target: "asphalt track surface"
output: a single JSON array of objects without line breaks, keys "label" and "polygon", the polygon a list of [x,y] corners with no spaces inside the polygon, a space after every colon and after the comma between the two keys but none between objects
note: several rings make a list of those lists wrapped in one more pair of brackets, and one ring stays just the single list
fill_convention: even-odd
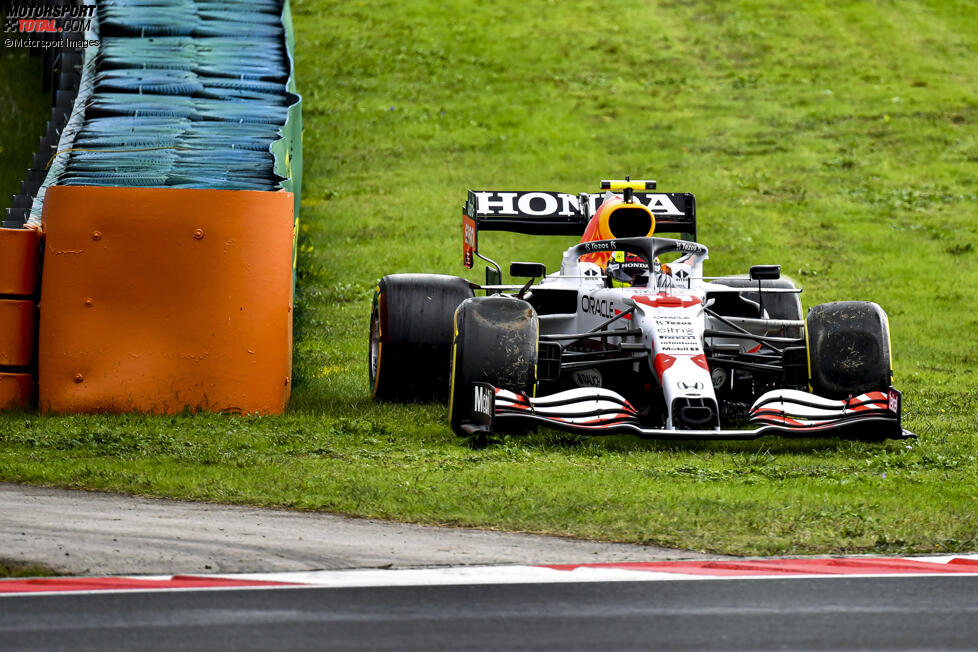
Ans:
[{"label": "asphalt track surface", "polygon": [[[75,575],[136,575],[134,582],[123,577],[65,580],[74,587],[36,586],[53,580],[2,581],[11,592],[0,595],[0,650],[639,650],[656,649],[697,650],[943,650],[978,649],[978,556],[905,560],[703,560],[707,555],[641,546],[625,546],[528,535],[413,526],[316,514],[170,501],[0,484],[0,558],[44,563]],[[865,576],[867,561],[899,576]],[[150,579],[151,573],[210,575]],[[771,563],[780,567],[781,577],[765,576]],[[140,585],[122,591],[119,582]],[[839,572],[837,577],[803,575]],[[147,587],[159,580],[164,591]]]},{"label": "asphalt track surface", "polygon": [[106,493],[75,491],[0,483],[0,561],[42,564],[61,573],[76,575],[261,572],[353,568],[394,568],[452,565],[577,563],[709,558],[700,553],[649,546],[601,543],[555,537],[455,528],[440,528],[343,517],[329,514],[153,499]]},{"label": "asphalt track surface", "polygon": [[458,650],[879,650],[964,650],[978,647],[978,576],[925,577],[730,579],[673,581],[336,588],[290,588],[0,597],[0,649],[33,650]]}]

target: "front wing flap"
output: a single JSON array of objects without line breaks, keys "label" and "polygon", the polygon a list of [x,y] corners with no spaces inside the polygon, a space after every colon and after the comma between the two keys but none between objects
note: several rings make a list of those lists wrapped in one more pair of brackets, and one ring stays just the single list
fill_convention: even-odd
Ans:
[{"label": "front wing flap", "polygon": [[775,390],[762,395],[750,410],[750,420],[757,428],[722,430],[650,429],[642,426],[636,409],[620,395],[606,388],[577,388],[538,398],[495,387],[486,383],[474,383],[472,418],[461,425],[467,434],[488,434],[512,426],[541,425],[583,435],[629,434],[652,439],[744,440],[770,435],[798,437],[845,436],[861,438],[911,438],[916,436],[901,426],[901,393],[892,387],[885,391],[870,392],[843,400],[828,399],[796,390]]}]

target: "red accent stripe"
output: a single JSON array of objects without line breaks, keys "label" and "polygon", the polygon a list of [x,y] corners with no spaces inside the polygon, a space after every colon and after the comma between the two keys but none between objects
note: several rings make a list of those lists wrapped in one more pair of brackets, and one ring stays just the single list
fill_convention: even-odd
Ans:
[{"label": "red accent stripe", "polygon": [[167,580],[155,580],[121,577],[67,578],[43,578],[0,580],[0,593],[47,592],[117,590],[176,589],[199,588],[282,586],[294,586],[294,583],[270,581],[229,579],[192,576],[174,576]]},{"label": "red accent stripe", "polygon": [[708,363],[705,354],[699,354],[691,357],[690,359],[698,366],[705,370],[710,371]]},{"label": "red accent stripe", "polygon": [[655,356],[653,365],[661,385],[663,373],[672,366],[676,361],[676,357],[662,353],[660,353]]},{"label": "red accent stripe", "polygon": [[634,295],[631,297],[635,302],[653,307],[668,308],[687,308],[702,303],[701,298],[694,296],[678,296],[666,294],[661,292],[654,295]]},{"label": "red accent stripe", "polygon": [[978,570],[978,559],[960,558],[954,558],[947,563],[960,566],[971,566],[974,570]]},{"label": "red accent stripe", "polygon": [[548,418],[565,423],[587,427],[610,427],[613,425],[620,425],[617,421],[624,419],[631,419],[635,418],[635,414],[628,414],[620,411],[618,414],[608,417],[604,417],[582,422],[574,422],[572,417],[546,417]]},{"label": "red accent stripe", "polygon": [[605,563],[566,565],[546,565],[547,568],[570,571],[580,568],[608,568],[637,571],[677,573],[710,576],[744,576],[841,575],[868,574],[978,573],[978,560],[956,558],[947,563],[942,563],[893,558],[831,558],[827,559],[772,559],[756,560]]},{"label": "red accent stripe", "polygon": [[881,403],[875,403],[864,405],[854,405],[848,408],[849,411],[854,412],[860,412],[873,410],[874,411],[888,411],[888,407],[885,403],[879,402]]},{"label": "red accent stripe", "polygon": [[766,411],[759,410],[752,414],[750,418],[757,420],[770,422],[779,425],[783,424],[787,425],[803,427],[807,425],[800,421],[787,416],[780,412]]}]

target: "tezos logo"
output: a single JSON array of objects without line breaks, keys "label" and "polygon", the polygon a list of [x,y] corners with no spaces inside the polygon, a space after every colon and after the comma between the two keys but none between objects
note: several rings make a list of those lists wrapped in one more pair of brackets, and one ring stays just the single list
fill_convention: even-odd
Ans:
[{"label": "tezos logo", "polygon": [[677,250],[689,253],[700,253],[702,250],[702,246],[695,243],[691,243],[683,241],[676,241],[676,248]]}]

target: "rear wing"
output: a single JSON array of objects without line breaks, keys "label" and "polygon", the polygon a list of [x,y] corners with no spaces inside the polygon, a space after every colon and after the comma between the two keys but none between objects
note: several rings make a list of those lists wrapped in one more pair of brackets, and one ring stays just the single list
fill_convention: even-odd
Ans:
[{"label": "rear wing", "polygon": [[[471,268],[478,251],[478,231],[506,231],[534,235],[583,235],[589,221],[606,197],[606,193],[582,193],[578,195],[546,191],[469,191],[467,200],[463,208],[463,246],[465,267]],[[696,208],[695,195],[688,193],[665,193],[633,192],[632,199],[646,206],[654,213],[656,222],[655,233],[679,233],[683,239],[696,241]]]}]

